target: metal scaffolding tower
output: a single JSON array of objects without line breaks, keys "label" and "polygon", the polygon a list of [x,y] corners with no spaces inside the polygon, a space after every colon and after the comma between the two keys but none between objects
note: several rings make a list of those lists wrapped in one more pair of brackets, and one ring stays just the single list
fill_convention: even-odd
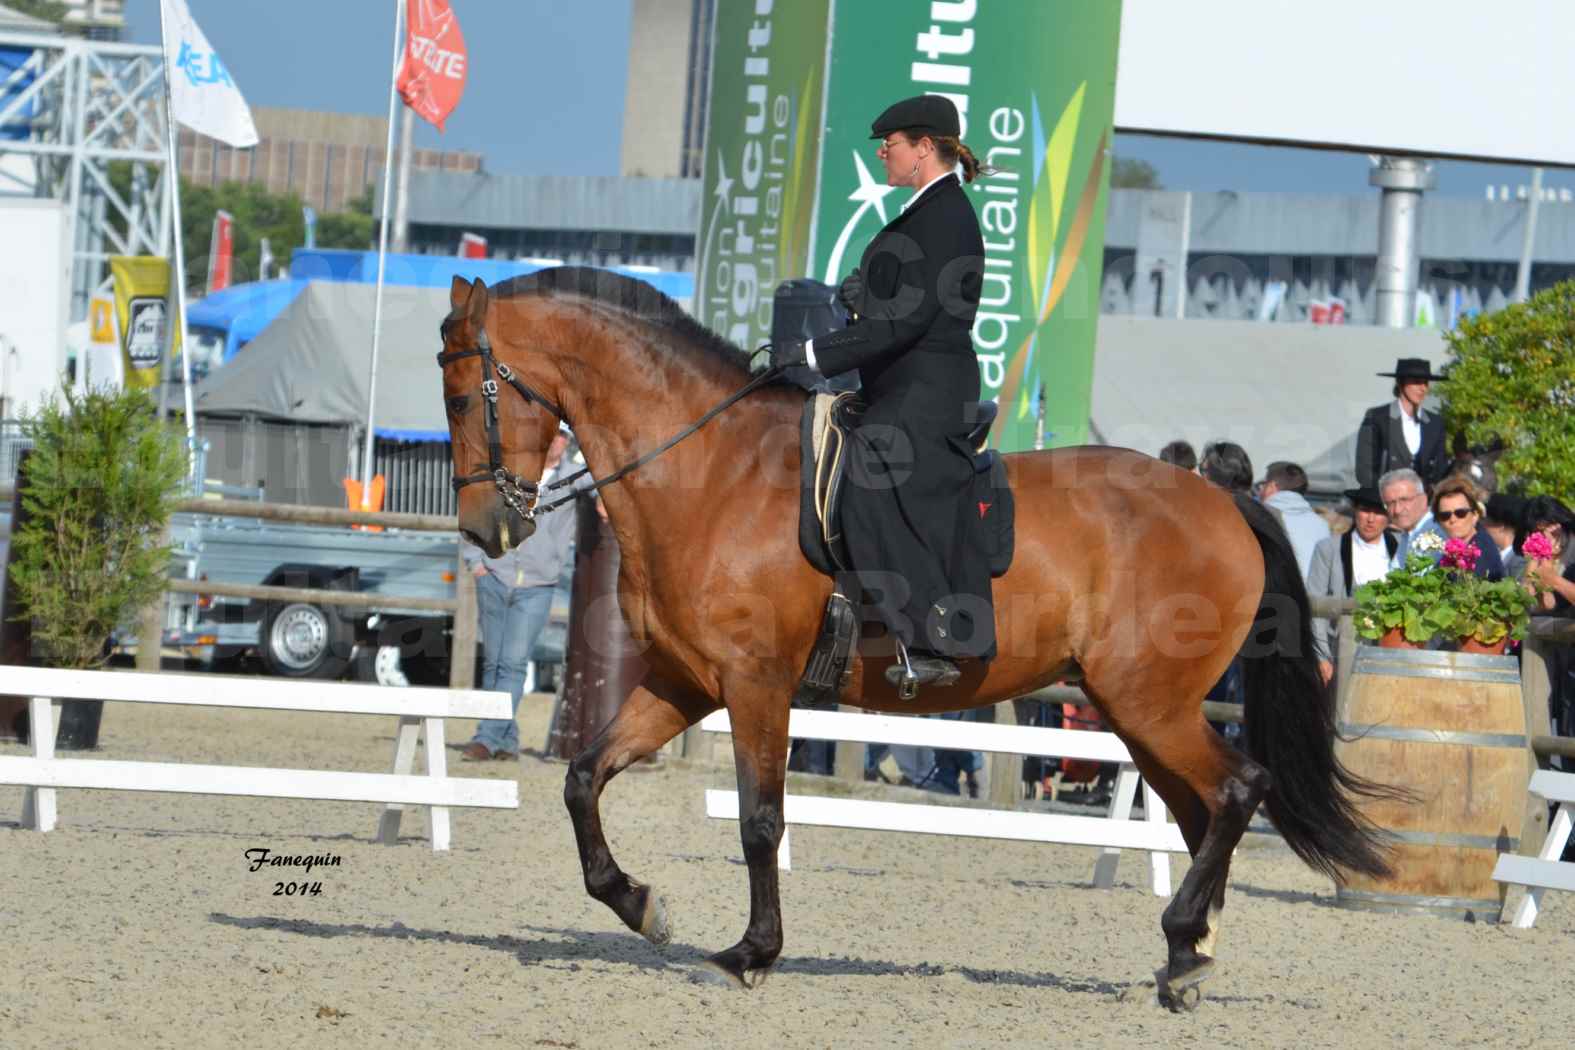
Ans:
[{"label": "metal scaffolding tower", "polygon": [[[67,322],[85,318],[92,289],[105,277],[110,255],[169,255],[170,236],[161,49],[155,46],[117,44],[53,35],[0,33],[0,50],[29,53],[19,66],[0,76],[0,195],[51,198],[64,202],[71,273],[64,310]],[[130,165],[129,184],[123,170],[111,173],[115,165]]]}]

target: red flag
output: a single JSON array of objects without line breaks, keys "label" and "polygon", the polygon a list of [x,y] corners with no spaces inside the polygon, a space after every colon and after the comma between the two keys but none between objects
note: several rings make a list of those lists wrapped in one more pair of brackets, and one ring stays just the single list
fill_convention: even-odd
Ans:
[{"label": "red flag", "polygon": [[468,53],[458,22],[447,0],[408,0],[407,39],[404,61],[395,85],[405,103],[420,117],[442,130],[447,118],[459,102],[464,90],[468,71]]},{"label": "red flag", "polygon": [[233,222],[231,214],[220,209],[215,214],[210,245],[210,256],[208,272],[207,290],[209,294],[228,288],[232,279],[233,245]]}]

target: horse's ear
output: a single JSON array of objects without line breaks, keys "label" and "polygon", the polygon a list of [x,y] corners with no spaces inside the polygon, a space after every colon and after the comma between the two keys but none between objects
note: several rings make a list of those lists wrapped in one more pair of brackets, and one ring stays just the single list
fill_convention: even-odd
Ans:
[{"label": "horse's ear", "polygon": [[450,301],[452,310],[456,313],[460,312],[468,301],[471,289],[471,284],[457,274],[452,280]]},{"label": "horse's ear", "polygon": [[470,288],[467,312],[470,322],[479,329],[484,323],[489,300],[488,288],[480,278],[476,278]]}]

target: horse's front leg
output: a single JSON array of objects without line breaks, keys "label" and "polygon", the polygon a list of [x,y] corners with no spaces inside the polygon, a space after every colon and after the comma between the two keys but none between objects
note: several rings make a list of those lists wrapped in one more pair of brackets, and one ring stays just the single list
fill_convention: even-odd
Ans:
[{"label": "horse's front leg", "polygon": [[746,988],[760,985],[781,953],[783,941],[776,854],[784,831],[783,801],[788,747],[789,696],[785,688],[753,682],[724,689],[724,704],[729,711],[738,786],[740,832],[750,883],[750,918],[743,937],[737,944],[710,957],[704,964],[710,974],[720,974],[732,986]]},{"label": "horse's front leg", "polygon": [[634,691],[607,727],[570,763],[566,779],[564,797],[574,827],[586,889],[596,899],[609,906],[625,924],[655,944],[665,944],[671,937],[663,900],[650,887],[631,878],[617,866],[604,836],[598,806],[599,796],[611,778],[637,760],[651,753],[718,706],[703,699],[671,701],[642,686]]}]

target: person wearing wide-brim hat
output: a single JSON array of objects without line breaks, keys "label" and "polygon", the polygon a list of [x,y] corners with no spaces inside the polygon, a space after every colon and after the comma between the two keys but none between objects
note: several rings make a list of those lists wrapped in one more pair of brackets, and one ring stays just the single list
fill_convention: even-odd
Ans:
[{"label": "person wearing wide-brim hat", "polygon": [[[1350,530],[1320,541],[1314,550],[1307,580],[1309,596],[1349,598],[1361,584],[1386,576],[1399,539],[1388,530],[1389,519],[1380,492],[1375,486],[1346,489],[1344,495],[1351,505],[1354,521]],[[1334,672],[1334,655],[1337,650],[1337,631],[1330,619],[1314,618],[1312,623],[1314,647],[1325,683],[1331,682]]]},{"label": "person wearing wide-brim hat", "polygon": [[1444,477],[1451,467],[1451,459],[1445,447],[1445,435],[1442,417],[1421,407],[1432,382],[1446,378],[1432,373],[1430,362],[1419,358],[1398,359],[1395,371],[1376,374],[1394,379],[1393,400],[1370,409],[1365,414],[1358,431],[1356,453],[1356,478],[1360,486],[1376,487],[1384,474],[1393,469],[1408,468],[1415,470],[1429,487]]},{"label": "person wearing wide-brim hat", "polygon": [[985,255],[980,225],[961,183],[990,173],[960,140],[960,119],[954,103],[940,95],[923,95],[894,103],[870,127],[889,186],[913,188],[914,194],[865,248],[858,268],[843,282],[838,295],[855,319],[847,328],[808,342],[779,343],[772,352],[778,365],[808,364],[828,377],[857,369],[867,406],[847,462],[860,466],[842,493],[844,534],[849,556],[859,573],[895,576],[906,582],[907,598],[889,592],[876,608],[902,646],[886,677],[895,684],[910,664],[920,685],[948,685],[959,675],[956,659],[992,659],[995,645],[987,546],[972,533],[988,526],[968,504],[974,468],[968,435],[979,413],[980,379],[971,333],[979,305]]}]

